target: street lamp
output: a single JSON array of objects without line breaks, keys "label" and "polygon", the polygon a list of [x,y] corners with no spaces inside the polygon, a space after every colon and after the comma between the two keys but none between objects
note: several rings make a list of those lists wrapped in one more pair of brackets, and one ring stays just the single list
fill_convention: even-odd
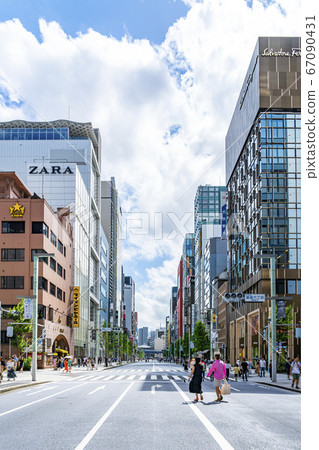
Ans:
[{"label": "street lamp", "polygon": [[[276,363],[276,297],[275,299],[276,294],[275,273],[275,260],[277,259],[276,255],[270,254],[255,254],[253,258],[266,259],[270,259],[270,271],[271,293],[271,337],[272,369],[272,381],[276,383],[276,370],[277,372]],[[268,349],[270,345],[270,342],[268,342]]]},{"label": "street lamp", "polygon": [[37,359],[37,329],[38,323],[37,325],[38,317],[38,266],[39,258],[43,258],[54,257],[56,253],[35,253],[33,256],[34,265],[33,270],[33,303],[32,326],[32,381],[36,381]]}]

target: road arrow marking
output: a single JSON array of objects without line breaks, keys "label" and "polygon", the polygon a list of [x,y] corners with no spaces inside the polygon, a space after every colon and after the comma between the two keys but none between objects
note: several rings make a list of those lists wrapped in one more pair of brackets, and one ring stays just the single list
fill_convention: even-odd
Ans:
[{"label": "road arrow marking", "polygon": [[153,385],[151,389],[152,394],[155,394],[155,389],[157,388],[161,388],[162,386],[158,384],[154,385]]},{"label": "road arrow marking", "polygon": [[103,385],[99,387],[94,390],[87,395],[90,395],[100,390],[105,388],[105,385]]}]

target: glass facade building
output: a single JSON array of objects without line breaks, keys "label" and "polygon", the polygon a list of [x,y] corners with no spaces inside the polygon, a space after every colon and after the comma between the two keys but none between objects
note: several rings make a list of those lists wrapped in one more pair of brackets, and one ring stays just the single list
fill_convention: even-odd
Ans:
[{"label": "glass facade building", "polygon": [[[300,317],[301,243],[301,140],[300,37],[267,37],[258,39],[234,112],[226,138],[227,225],[229,292],[258,293],[270,296],[270,267],[269,259],[254,258],[256,254],[273,254],[276,258],[276,296],[290,295],[293,299],[285,304],[293,306],[294,321],[298,321]],[[267,355],[268,348],[259,331],[268,325],[268,319],[270,312],[270,299],[261,304],[241,302],[235,306],[239,313],[229,308],[229,327],[227,356],[234,362],[238,357],[256,358],[261,355]],[[295,339],[292,330],[283,342],[283,355],[291,357],[300,352],[300,339]]]},{"label": "glass facade building", "polygon": [[[209,225],[221,225],[222,221],[222,207],[225,203],[226,199],[226,186],[213,186],[207,185],[198,187],[194,202],[194,219],[195,241],[195,293],[194,316],[195,322],[204,319],[204,292],[203,288],[204,280],[204,270],[203,263],[204,249],[206,242],[203,244],[205,237],[209,237],[210,232]],[[214,227],[211,227],[211,233],[213,238],[214,231]],[[203,228],[204,226],[207,232],[203,233]]]}]

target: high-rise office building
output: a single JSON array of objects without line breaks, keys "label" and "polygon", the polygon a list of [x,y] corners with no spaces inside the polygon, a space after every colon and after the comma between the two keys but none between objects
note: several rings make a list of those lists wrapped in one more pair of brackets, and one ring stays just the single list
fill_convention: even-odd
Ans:
[{"label": "high-rise office building", "polygon": [[90,341],[89,328],[96,328],[98,323],[98,309],[100,301],[99,265],[100,253],[100,183],[101,143],[99,130],[93,128],[91,123],[79,123],[66,120],[58,120],[50,122],[32,122],[20,120],[0,123],[0,147],[1,169],[9,171],[15,170],[31,192],[35,192],[39,197],[43,196],[57,214],[63,214],[63,207],[71,210],[71,220],[73,227],[73,242],[74,246],[73,259],[74,264],[73,281],[74,285],[79,287],[79,327],[74,329],[74,355],[94,354],[96,343]]},{"label": "high-rise office building", "polygon": [[205,226],[219,225],[221,229],[222,219],[222,209],[226,202],[226,187],[222,186],[213,186],[207,185],[205,186],[199,186],[197,190],[194,202],[194,220],[195,242],[195,303],[194,307],[195,321],[204,320],[204,296],[203,285],[204,281],[203,264],[203,258],[206,242],[203,243],[203,238],[207,239],[214,236],[206,232],[210,230],[214,233],[214,227],[207,227],[205,234],[203,231]]},{"label": "high-rise office building", "polygon": [[124,276],[124,293],[123,314],[123,328],[127,330],[129,336],[134,337],[135,329],[135,284],[131,276]]},{"label": "high-rise office building", "polygon": [[[301,76],[300,37],[259,37],[235,109],[226,138],[226,177],[228,201],[229,290],[247,293],[264,293],[270,297],[270,280],[269,259],[254,258],[255,254],[273,254],[276,259],[276,295],[293,297],[285,306],[292,305],[296,324],[300,318],[300,288],[301,270],[300,237],[301,206],[300,202],[301,108]],[[234,362],[240,353],[250,359],[267,353],[266,341],[261,338],[261,330],[267,326],[270,304],[267,299],[264,304],[239,304],[240,318],[231,312],[229,330],[229,355]],[[287,355],[293,356],[295,350],[300,351],[300,339],[294,339],[293,330],[277,335]]]},{"label": "high-rise office building", "polygon": [[109,327],[109,291],[108,293],[109,285],[109,245],[102,226],[101,225],[100,236],[100,297],[99,320],[100,326],[104,326]]},{"label": "high-rise office building", "polygon": [[183,325],[184,333],[187,333],[191,325],[192,321],[192,303],[191,301],[192,297],[188,295],[188,291],[190,286],[190,281],[195,275],[195,238],[194,233],[187,233],[184,240],[183,247],[182,261],[183,263],[183,293]]},{"label": "high-rise office building", "polygon": [[121,253],[122,213],[120,205],[119,195],[115,183],[115,178],[111,176],[111,180],[101,182],[101,222],[106,236],[109,243],[109,320],[110,326],[121,326],[122,297],[122,257]]},{"label": "high-rise office building", "polygon": [[144,328],[139,328],[138,335],[138,345],[148,345],[148,327],[142,327]]}]

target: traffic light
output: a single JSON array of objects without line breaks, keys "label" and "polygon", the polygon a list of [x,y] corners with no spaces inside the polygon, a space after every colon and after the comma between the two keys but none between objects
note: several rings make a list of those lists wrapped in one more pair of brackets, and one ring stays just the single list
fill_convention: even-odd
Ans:
[{"label": "traffic light", "polygon": [[229,303],[238,302],[244,299],[244,294],[242,293],[225,293],[223,297],[223,301]]},{"label": "traffic light", "polygon": [[212,322],[215,323],[216,323],[216,314],[212,314]]}]

